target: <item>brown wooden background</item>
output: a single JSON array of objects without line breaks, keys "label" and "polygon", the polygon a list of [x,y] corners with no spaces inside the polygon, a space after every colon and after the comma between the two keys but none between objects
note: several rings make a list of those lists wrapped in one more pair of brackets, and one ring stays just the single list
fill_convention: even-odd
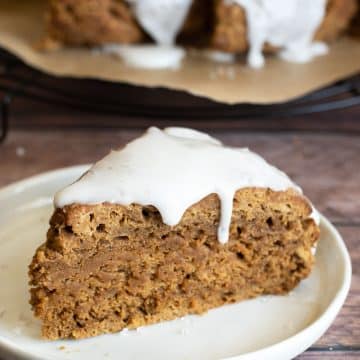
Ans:
[{"label": "brown wooden background", "polygon": [[360,359],[360,112],[360,108],[308,116],[269,120],[263,119],[226,122],[219,120],[211,122],[163,121],[123,118],[78,112],[68,109],[36,105],[28,101],[15,101],[11,107],[11,123],[9,135],[4,144],[0,145],[0,187],[7,184],[44,171],[76,164],[88,163],[100,158],[108,152],[110,148],[115,148],[135,137],[148,125],[182,125],[208,129],[211,133],[229,145],[249,147],[286,172],[299,184],[318,209],[335,224],[343,236],[352,258],[353,272],[351,291],[341,312],[332,326],[323,337],[298,359]]}]

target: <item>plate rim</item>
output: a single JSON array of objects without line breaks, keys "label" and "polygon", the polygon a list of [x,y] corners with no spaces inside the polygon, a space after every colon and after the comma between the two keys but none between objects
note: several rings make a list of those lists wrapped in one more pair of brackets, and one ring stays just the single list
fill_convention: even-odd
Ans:
[{"label": "plate rim", "polygon": [[[332,236],[334,236],[344,262],[344,273],[341,285],[329,304],[323,312],[309,325],[295,334],[282,341],[255,351],[239,355],[232,357],[228,357],[221,360],[243,360],[264,359],[265,355],[279,347],[287,346],[290,347],[295,343],[301,342],[308,332],[317,332],[321,334],[317,336],[316,342],[325,333],[332,324],[344,304],[349,292],[351,284],[352,270],[351,258],[344,241],[341,235],[335,227],[323,214],[320,213],[320,223],[330,231]],[[297,355],[302,354],[302,351],[296,354]],[[305,347],[303,351],[304,351],[309,347]],[[310,343],[313,344],[314,340]]]},{"label": "plate rim", "polygon": [[[304,351],[322,336],[331,325],[341,309],[346,299],[350,289],[351,283],[352,271],[351,258],[344,241],[341,235],[335,227],[325,216],[320,213],[321,224],[328,229],[335,240],[338,248],[337,252],[340,254],[344,264],[344,270],[341,285],[324,311],[309,325],[295,334],[281,341],[254,351],[249,352],[238,355],[222,358],[222,360],[248,360],[263,359],[272,352],[278,353],[283,348],[299,348],[299,343],[302,344],[303,350],[294,352],[294,356],[296,356]],[[77,165],[59,168],[39,173],[4,186],[0,188],[0,200],[19,194],[35,184],[40,182],[50,182],[55,178],[73,173],[80,173],[86,171],[92,164],[81,164]],[[21,349],[12,341],[0,336],[0,349],[5,351],[4,355],[14,356],[25,359],[49,360],[45,357],[31,354]],[[311,337],[310,345],[306,338],[310,332],[318,335]],[[22,190],[18,191],[19,187]],[[314,337],[317,340],[313,341]],[[283,359],[278,357],[276,359]]]}]

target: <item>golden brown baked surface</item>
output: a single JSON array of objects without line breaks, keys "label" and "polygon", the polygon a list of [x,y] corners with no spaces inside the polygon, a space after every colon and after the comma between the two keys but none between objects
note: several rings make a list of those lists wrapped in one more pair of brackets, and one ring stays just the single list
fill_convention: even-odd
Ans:
[{"label": "golden brown baked surface", "polygon": [[294,191],[276,192],[268,189],[244,188],[235,194],[229,243],[223,245],[219,243],[216,236],[219,219],[219,198],[213,193],[187,210],[179,224],[173,227],[163,224],[160,214],[154,207],[135,205],[125,206],[108,204],[90,205],[71,205],[55,211],[51,219],[46,243],[37,249],[29,269],[31,289],[31,304],[36,316],[42,320],[42,336],[48,339],[69,338],[82,338],[172,319],[188,314],[201,314],[214,307],[265,294],[286,294],[310,273],[314,260],[311,249],[319,236],[319,228],[309,216],[311,208],[305,199]]},{"label": "golden brown baked surface", "polygon": [[[47,39],[44,43],[45,47],[53,48],[63,45],[99,45],[107,43],[135,43],[151,41],[133,17],[131,10],[125,0],[51,0],[47,16]],[[181,32],[178,37],[179,42],[187,45],[212,47],[226,52],[243,53],[248,50],[246,18],[243,9],[237,4],[232,5],[226,4],[225,0],[194,0],[192,7]],[[316,35],[316,40],[329,41],[334,39],[347,28],[356,11],[357,5],[357,0],[329,0],[326,16]],[[266,46],[266,50],[274,50],[270,47]]]},{"label": "golden brown baked surface", "polygon": [[334,40],[342,33],[347,30],[352,20],[356,14],[358,7],[358,0],[329,0],[328,2],[326,15],[322,23],[315,36],[315,39],[328,42]]},{"label": "golden brown baked surface", "polygon": [[106,43],[137,43],[145,40],[145,35],[135,20],[129,7],[124,1],[110,0],[88,0],[84,1],[74,0],[50,0],[47,15],[47,28],[48,36],[52,41],[67,45],[98,45]]}]

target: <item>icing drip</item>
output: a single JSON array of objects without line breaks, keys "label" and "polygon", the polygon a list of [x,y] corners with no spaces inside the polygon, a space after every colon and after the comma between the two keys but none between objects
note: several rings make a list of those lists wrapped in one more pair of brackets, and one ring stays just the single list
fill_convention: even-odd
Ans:
[{"label": "icing drip", "polygon": [[152,69],[177,69],[180,65],[182,60],[185,55],[185,51],[182,48],[173,46],[177,35],[181,29],[191,6],[193,0],[128,0],[128,3],[132,6],[134,14],[143,28],[158,45],[126,45],[108,44],[101,47],[104,52],[113,54],[120,57],[126,65],[137,68]]},{"label": "icing drip", "polygon": [[270,188],[277,191],[293,188],[300,192],[300,188],[296,185],[282,172],[269,164],[261,157],[245,148],[232,148],[223,146],[219,141],[206,134],[194,130],[182,128],[168,128],[164,130],[152,127],[141,137],[131,142],[122,149],[114,151],[98,162],[76,182],[57,193],[54,200],[55,206],[59,208],[72,203],[91,204],[106,202],[128,205],[132,203],[155,206],[161,214],[163,222],[171,226],[178,224],[187,208],[212,193],[218,194],[221,202],[221,214],[218,229],[218,239],[222,244],[228,241],[234,194],[239,188],[254,187]]},{"label": "icing drip", "polygon": [[152,38],[156,43],[164,45],[170,45],[174,44],[176,36],[182,27],[193,0],[128,0],[134,11],[135,16],[144,29]]},{"label": "icing drip", "polygon": [[228,3],[235,3],[243,7],[245,11],[247,20],[249,46],[248,61],[249,65],[255,68],[261,68],[264,64],[264,57],[262,53],[264,44],[267,43],[280,48],[279,56],[288,61],[302,63],[310,61],[314,57],[326,54],[328,49],[325,43],[313,42],[314,34],[324,18],[327,0],[227,0]]},{"label": "icing drip", "polygon": [[118,56],[123,60],[126,65],[136,68],[151,69],[175,69],[179,68],[182,60],[185,55],[185,51],[181,48],[175,47],[156,45],[125,45],[109,44],[102,47],[104,52]]}]

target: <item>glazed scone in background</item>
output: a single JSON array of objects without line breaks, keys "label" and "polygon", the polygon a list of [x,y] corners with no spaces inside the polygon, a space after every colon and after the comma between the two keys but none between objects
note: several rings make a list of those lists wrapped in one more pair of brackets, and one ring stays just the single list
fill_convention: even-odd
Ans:
[{"label": "glazed scone in background", "polygon": [[37,249],[30,266],[31,304],[36,316],[42,320],[42,334],[47,339],[82,338],[137,327],[190,314],[201,314],[215,307],[266,294],[286,294],[311,272],[314,261],[313,249],[319,237],[319,228],[316,223],[316,213],[298,187],[284,174],[247,149],[229,148],[205,134],[188,129],[171,128],[163,130],[151,128],[141,137],[128,144],[125,148],[111,153],[95,165],[76,182],[58,193],[55,198],[56,209],[51,219],[46,242]]},{"label": "glazed scone in background", "polygon": [[[60,45],[99,45],[109,43],[115,43],[124,44],[148,42],[152,41],[137,22],[127,2],[123,0],[51,0],[47,14],[47,29],[49,38]],[[181,32],[177,39],[189,45],[211,47],[228,52],[243,53],[248,49],[246,16],[242,7],[236,4],[230,4],[224,0],[194,0]],[[356,11],[356,0],[328,0],[325,18],[315,36],[316,40],[331,41],[347,28]]]}]

